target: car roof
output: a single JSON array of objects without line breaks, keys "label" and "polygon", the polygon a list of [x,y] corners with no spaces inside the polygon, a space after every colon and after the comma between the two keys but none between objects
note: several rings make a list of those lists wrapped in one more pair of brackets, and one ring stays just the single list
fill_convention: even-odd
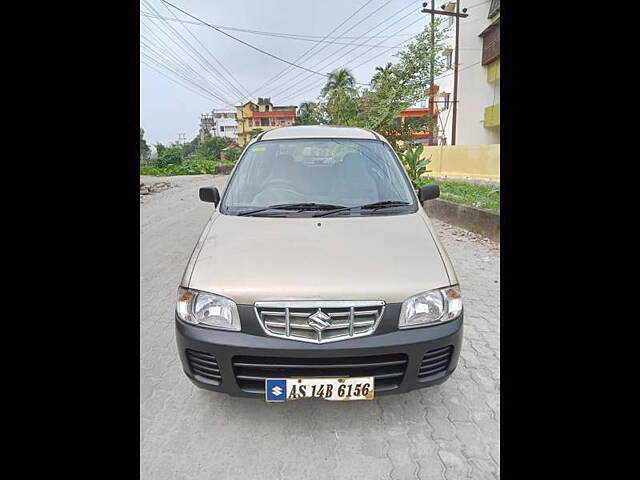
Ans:
[{"label": "car roof", "polygon": [[258,141],[280,139],[328,138],[339,138],[379,140],[385,141],[383,137],[370,130],[354,127],[348,127],[324,125],[302,125],[300,126],[282,127],[268,131],[254,138]]}]

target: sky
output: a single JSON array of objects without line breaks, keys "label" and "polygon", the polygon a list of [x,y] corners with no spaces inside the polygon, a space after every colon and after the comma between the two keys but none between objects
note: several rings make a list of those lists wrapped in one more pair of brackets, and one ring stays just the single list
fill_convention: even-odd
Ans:
[{"label": "sky", "polygon": [[[140,0],[140,124],[148,144],[176,142],[181,132],[189,142],[198,134],[201,114],[216,108],[226,108],[262,97],[270,97],[274,105],[297,105],[317,98],[324,82],[321,75],[291,66],[234,40],[158,0]],[[350,68],[359,83],[368,83],[375,72],[375,67],[398,60],[393,56],[401,47],[396,46],[422,30],[430,17],[420,12],[422,1],[406,0],[166,0],[184,11],[212,25],[225,27],[223,31],[271,54],[316,72],[327,73],[338,67]],[[298,38],[264,35],[225,29],[227,27],[282,34],[295,34]],[[326,41],[342,43],[319,43],[328,34]],[[176,22],[174,17],[193,24]]]}]

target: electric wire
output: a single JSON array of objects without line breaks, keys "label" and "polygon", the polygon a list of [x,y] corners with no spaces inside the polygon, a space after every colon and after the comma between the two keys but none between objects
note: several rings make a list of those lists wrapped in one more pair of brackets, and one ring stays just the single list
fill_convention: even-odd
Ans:
[{"label": "electric wire", "polygon": [[[206,78],[193,67],[189,63],[186,57],[177,53],[165,42],[151,29],[143,23],[142,25],[161,43],[161,47],[157,43],[149,40],[157,49],[177,60],[174,60],[184,68],[191,71],[191,74],[198,76],[202,79],[215,91],[221,96],[234,96],[233,91],[228,89],[224,84],[220,85],[216,83],[215,86],[211,79],[220,81],[216,76],[210,75],[211,78]],[[157,27],[159,32],[163,33],[163,34],[192,59],[209,75],[211,72],[181,44],[172,36],[161,28]],[[141,37],[145,38],[143,34]]]},{"label": "electric wire", "polygon": [[[218,25],[214,25],[223,30],[227,30],[266,36],[288,38],[313,40],[325,38],[324,35],[317,35],[277,32],[273,32],[267,31],[226,26]],[[141,10],[140,12],[142,16],[153,18],[163,19],[168,21],[187,24],[199,26],[207,26],[199,22],[182,19],[160,16],[145,12]],[[349,36],[340,35],[333,37],[326,37],[328,40],[351,39],[363,39],[386,38],[392,38],[394,35],[377,35],[361,37],[359,36]],[[396,36],[412,35],[410,34],[397,34]]]},{"label": "electric wire", "polygon": [[[339,57],[335,58],[335,55],[342,50],[346,49],[346,47],[342,47],[326,56],[321,60],[315,63],[311,68],[315,68],[319,65],[323,64],[323,69],[337,62],[337,61],[361,47],[362,45],[358,44]],[[400,9],[362,34],[361,37],[381,26],[397,15],[401,13],[409,8],[415,6],[413,1]],[[286,85],[305,74],[300,71],[297,75],[275,87],[272,96],[276,96],[282,92]],[[394,22],[377,33],[382,33],[415,12],[412,11]],[[288,89],[293,88],[312,77],[308,75],[293,84],[286,87]],[[356,39],[348,45],[351,46],[355,44],[358,39]],[[324,63],[328,58],[332,58],[328,63]]]},{"label": "electric wire", "polygon": [[[334,64],[341,59],[358,49],[361,45],[356,45],[354,48],[346,52],[342,55],[333,59],[322,68],[324,68]],[[371,50],[371,47],[363,53],[358,53],[357,58],[353,58],[352,60],[343,62],[341,65],[342,68],[346,67],[350,62],[360,58]],[[402,17],[383,29],[382,31],[385,31],[406,18],[410,15],[414,14],[416,12],[409,12],[408,14]],[[294,89],[303,82],[307,81],[311,77],[307,76],[289,87],[286,89]],[[420,17],[409,24],[403,26],[399,31],[403,30],[419,22],[424,20],[423,17]],[[279,93],[273,93],[274,96],[283,92],[282,91],[283,86],[276,90]],[[401,43],[407,43],[405,42],[411,39],[407,39]],[[385,52],[375,55],[380,56]],[[381,24],[378,24],[375,28]],[[385,42],[383,41],[379,43]]]},{"label": "electric wire", "polygon": [[140,62],[147,67],[153,70],[175,84],[181,86],[186,89],[199,96],[211,102],[212,101],[216,102],[216,100],[209,96],[198,92],[190,87],[186,84],[169,76],[151,65],[143,60]]},{"label": "electric wire", "polygon": [[[238,91],[242,90],[241,95],[244,95],[239,99],[242,100],[249,93],[248,91],[225,65],[217,59],[217,58],[196,36],[191,32],[187,26],[183,24],[183,27],[198,43],[211,57],[231,78],[234,82],[228,81],[229,84],[235,87],[236,83],[239,87]],[[164,5],[168,12],[172,14],[177,21],[178,18],[174,12],[168,7]]]},{"label": "electric wire", "polygon": [[208,91],[214,92],[219,98],[225,101],[225,103],[230,103],[228,98],[222,93],[205,77],[200,73],[192,68],[188,63],[184,62],[184,60],[172,53],[172,49],[167,53],[161,51],[153,46],[149,45],[145,36],[141,35],[140,43],[142,48],[154,54],[159,59],[160,63],[164,62],[183,75],[183,77],[188,78],[191,82],[200,86],[206,86]]},{"label": "electric wire", "polygon": [[[364,8],[371,3],[372,0],[368,0],[346,19],[344,20],[321,40],[316,43],[297,58],[293,62],[299,62],[319,45],[324,40],[330,35],[335,32]],[[262,89],[262,88],[270,83],[275,81],[291,70],[292,66],[287,66],[280,72],[263,83],[252,92],[253,95]],[[377,10],[368,15],[357,23],[355,24],[357,25],[377,11]],[[327,46],[325,45],[317,52],[307,58],[307,60],[314,56]]]},{"label": "electric wire", "polygon": [[[166,26],[172,31],[175,36],[181,40],[183,45],[191,51],[188,51],[163,29],[159,29],[194,60],[207,72],[220,83],[219,90],[226,90],[234,96],[237,95],[243,96],[243,93],[211,64],[195,47],[170,24],[166,21],[163,21]],[[159,13],[147,0],[142,0],[148,7],[157,14]],[[196,55],[209,66],[206,66],[192,54]]]},{"label": "electric wire", "polygon": [[149,55],[144,52],[140,52],[142,56],[147,58],[158,65],[170,71],[180,78],[182,78],[195,87],[201,90],[207,94],[212,96],[222,102],[223,104],[233,106],[229,104],[225,101],[204,87],[200,85],[195,83],[190,79],[186,77],[179,72],[167,65],[161,62]]},{"label": "electric wire", "polygon": [[[141,38],[141,45],[145,48],[150,49],[151,47],[146,42],[151,43],[154,47],[159,48],[154,53],[170,57],[183,71],[183,73],[190,75],[194,75],[200,79],[198,81],[204,82],[207,86],[215,91],[217,91],[215,87],[199,72],[194,69],[182,58],[178,55],[151,29],[147,25],[142,24],[143,27],[149,31],[149,33],[153,35],[164,48],[164,49],[158,47],[156,43],[152,42],[142,33],[140,34]],[[187,72],[188,69],[191,72]]]},{"label": "electric wire", "polygon": [[220,33],[233,39],[238,42],[243,44],[255,50],[280,61],[309,72],[326,77],[328,75],[296,64],[290,61],[257,47],[222,30],[189,13],[182,9],[165,0],[159,0],[165,3],[188,16],[195,19],[219,32]]}]

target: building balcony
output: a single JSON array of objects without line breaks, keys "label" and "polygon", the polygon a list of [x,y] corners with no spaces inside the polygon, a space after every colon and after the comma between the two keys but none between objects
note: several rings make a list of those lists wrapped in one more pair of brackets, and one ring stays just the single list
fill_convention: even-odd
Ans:
[{"label": "building balcony", "polygon": [[400,112],[399,117],[404,118],[421,117],[427,115],[431,115],[433,112],[431,108],[410,108]]},{"label": "building balcony", "polygon": [[485,128],[496,127],[500,125],[500,104],[496,104],[491,106],[486,107],[484,111],[484,118],[483,122]]},{"label": "building balcony", "polygon": [[500,58],[498,58],[487,65],[487,82],[492,83],[498,81],[500,78]]},{"label": "building balcony", "polygon": [[291,119],[295,118],[295,110],[280,110],[282,111],[257,112],[253,112],[252,118],[276,118]]}]

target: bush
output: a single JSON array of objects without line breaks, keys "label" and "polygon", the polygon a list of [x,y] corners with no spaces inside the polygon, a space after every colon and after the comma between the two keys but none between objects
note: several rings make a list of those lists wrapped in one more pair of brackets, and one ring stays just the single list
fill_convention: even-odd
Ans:
[{"label": "bush", "polygon": [[225,163],[235,163],[238,159],[240,155],[242,149],[234,147],[230,147],[226,149],[225,148],[224,153]]},{"label": "bush", "polygon": [[422,186],[425,180],[423,175],[431,171],[426,168],[430,162],[431,158],[420,160],[422,154],[424,150],[424,146],[421,144],[414,148],[408,147],[401,156],[409,177],[413,185],[416,189]]},{"label": "bush", "polygon": [[183,160],[182,148],[177,146],[173,146],[163,149],[158,154],[156,161],[156,166],[161,168],[166,167],[170,165],[180,165]]},{"label": "bush", "polygon": [[211,174],[215,174],[216,162],[200,156],[193,155],[185,159],[180,165],[171,164],[164,167],[142,166],[140,172],[142,175],[163,176],[188,175]]}]

